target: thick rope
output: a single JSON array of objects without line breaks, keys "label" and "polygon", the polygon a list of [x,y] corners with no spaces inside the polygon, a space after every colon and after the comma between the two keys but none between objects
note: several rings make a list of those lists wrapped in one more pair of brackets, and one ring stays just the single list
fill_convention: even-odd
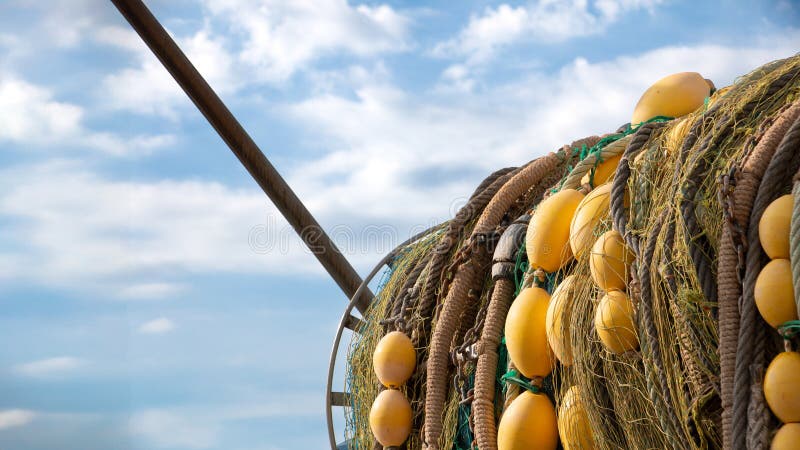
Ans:
[{"label": "thick rope", "polygon": [[718,267],[719,347],[721,377],[720,382],[721,398],[722,402],[723,448],[729,450],[733,448],[732,431],[733,400],[734,394],[734,376],[739,333],[740,312],[739,307],[747,243],[746,229],[750,221],[750,214],[757,190],[768,164],[781,140],[790,126],[800,114],[800,103],[796,103],[780,115],[766,131],[752,150],[746,150],[746,155],[738,171],[732,171],[727,180],[723,179],[722,196],[727,217],[724,222],[719,246]]},{"label": "thick rope", "polygon": [[791,221],[790,244],[790,260],[791,264],[793,281],[795,300],[798,313],[798,317],[800,317],[800,177],[796,173],[794,181],[794,185],[792,193],[793,197],[793,207]]},{"label": "thick rope", "polygon": [[[408,398],[417,398],[422,405],[425,399],[425,388],[423,384],[427,373],[428,347],[433,312],[439,293],[438,289],[449,257],[468,223],[478,215],[500,189],[519,169],[515,168],[511,170],[503,169],[492,174],[481,183],[476,191],[448,224],[428,263],[424,273],[425,277],[421,284],[421,294],[417,311],[417,327],[410,336],[417,350],[417,362],[415,371],[408,383],[412,389],[419,385],[419,392],[415,391]],[[423,409],[415,407],[414,428],[421,429],[424,418]]]},{"label": "thick rope", "polygon": [[495,382],[498,359],[497,349],[500,343],[506,317],[512,301],[515,289],[515,284],[513,280],[502,278],[495,283],[493,294],[484,325],[479,346],[479,355],[476,369],[475,382],[475,398],[473,402],[475,429],[475,440],[480,450],[497,450],[497,433],[494,398],[495,394]]},{"label": "thick rope", "polygon": [[634,254],[638,254],[638,240],[627,231],[628,215],[624,205],[624,199],[628,181],[631,175],[631,163],[637,155],[641,152],[645,145],[649,140],[654,130],[663,127],[665,123],[657,122],[643,124],[635,133],[629,142],[621,158],[615,173],[610,195],[610,211],[614,228],[622,235],[626,243]]},{"label": "thick rope", "polygon": [[[460,317],[464,309],[468,291],[478,274],[480,268],[468,258],[457,270],[449,289],[431,339],[430,351],[427,363],[425,414],[425,423],[423,428],[424,444],[428,449],[435,450],[439,448],[439,441],[442,431],[442,414],[447,394],[449,374],[449,350]],[[521,170],[503,186],[483,211],[464,249],[481,252],[486,252],[486,237],[491,235],[510,206],[522,195],[550,171],[554,170],[562,158],[552,153],[536,160]]]},{"label": "thick rope", "polygon": [[607,160],[624,152],[631,139],[630,134],[608,144],[599,151],[588,154],[584,159],[578,162],[569,174],[562,185],[561,189],[576,189],[580,187],[581,180],[583,176],[592,170],[601,162]]},{"label": "thick rope", "polygon": [[[435,250],[431,259],[430,266],[423,290],[424,294],[420,302],[420,315],[423,323],[430,324],[432,314],[439,292],[438,288],[441,284],[442,275],[451,252],[455,246],[467,223],[473,220],[484,208],[505,183],[513,177],[520,169],[514,169],[496,177],[492,174],[489,178],[494,180],[478,194],[473,194],[467,204],[461,208],[450,222]],[[487,185],[486,180],[480,185]]]},{"label": "thick rope", "polygon": [[770,202],[779,196],[784,186],[800,165],[800,153],[796,150],[800,142],[800,119],[796,119],[782,140],[767,168],[755,199],[747,232],[748,248],[746,254],[746,264],[740,309],[741,314],[734,382],[734,396],[732,430],[733,448],[744,448],[747,443],[746,435],[761,448],[761,444],[768,440],[766,423],[768,419],[768,412],[762,397],[751,397],[750,393],[754,377],[758,381],[763,370],[765,359],[767,325],[756,311],[753,296],[755,281],[767,258],[761,247],[758,236],[758,223],[764,211]]},{"label": "thick rope", "polygon": [[503,178],[510,174],[519,170],[519,167],[506,167],[498,170],[494,172],[487,177],[476,187],[474,191],[470,196],[468,201],[471,200],[483,192],[498,179]]}]

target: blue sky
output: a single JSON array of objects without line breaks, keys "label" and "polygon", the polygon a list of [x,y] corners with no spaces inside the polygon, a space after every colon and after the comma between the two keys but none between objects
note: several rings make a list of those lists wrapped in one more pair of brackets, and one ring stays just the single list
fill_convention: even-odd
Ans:
[{"label": "blue sky", "polygon": [[[0,297],[0,328],[7,344],[0,347],[0,448],[7,450],[53,450],[193,449],[248,450],[326,448],[323,404],[327,355],[345,299],[302,246],[230,152],[109,3],[101,0],[0,1]],[[419,228],[448,218],[484,175],[499,167],[523,163],[578,137],[610,131],[627,122],[636,100],[649,83],[674,71],[698,71],[721,86],[771,59],[790,56],[800,48],[800,5],[790,1],[569,0],[505,4],[482,1],[440,2],[380,2],[241,0],[152,0],[147,3],[363,274],[385,252]]]}]

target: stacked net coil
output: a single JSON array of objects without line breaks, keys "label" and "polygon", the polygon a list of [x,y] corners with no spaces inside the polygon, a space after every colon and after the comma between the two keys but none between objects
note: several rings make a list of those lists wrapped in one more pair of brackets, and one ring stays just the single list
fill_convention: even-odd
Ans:
[{"label": "stacked net coil", "polygon": [[[636,258],[627,275],[628,293],[634,306],[640,348],[617,355],[604,349],[594,329],[594,312],[602,292],[592,283],[577,283],[560,331],[572,349],[573,365],[559,365],[540,385],[557,407],[569,387],[579,385],[596,449],[647,449],[768,448],[770,436],[779,425],[766,407],[760,384],[767,364],[785,345],[756,312],[753,300],[753,283],[766,258],[758,243],[758,220],[768,202],[791,191],[800,162],[800,56],[765,65],[712,94],[703,108],[681,118],[657,118],[636,126],[627,125],[604,136],[580,139],[518,168],[501,169],[487,177],[453,219],[398,253],[347,352],[347,382],[351,403],[347,411],[346,437],[350,449],[379,449],[368,423],[370,405],[382,388],[372,369],[372,354],[379,339],[389,331],[400,330],[410,336],[417,352],[416,370],[403,389],[414,411],[412,431],[404,449],[496,449],[497,425],[507,405],[531,382],[515,372],[506,352],[502,331],[508,308],[521,288],[535,283],[551,292],[566,276],[591,277],[587,258],[573,261],[554,273],[544,274],[528,269],[522,238],[529,217],[543,199],[563,189],[592,190],[594,169],[606,159],[621,157],[611,184],[609,214],[591,230],[596,237],[613,228],[621,234]],[[496,249],[513,241],[513,249],[500,259]]]}]

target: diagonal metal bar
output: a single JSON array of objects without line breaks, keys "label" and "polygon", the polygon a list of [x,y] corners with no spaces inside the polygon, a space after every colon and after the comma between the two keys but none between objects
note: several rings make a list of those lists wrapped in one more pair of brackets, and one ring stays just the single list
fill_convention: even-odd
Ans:
[{"label": "diagonal metal bar", "polygon": [[[146,6],[141,0],[110,0],[162,63],[267,195],[346,295],[350,297],[355,295],[362,281],[355,270],[237,120]],[[374,296],[369,289],[362,289],[356,302],[357,309],[363,313]]]}]

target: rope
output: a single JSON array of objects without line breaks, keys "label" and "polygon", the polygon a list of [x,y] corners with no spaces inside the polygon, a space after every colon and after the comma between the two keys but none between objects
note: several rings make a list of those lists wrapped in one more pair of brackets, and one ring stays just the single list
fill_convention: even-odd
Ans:
[{"label": "rope", "polygon": [[793,207],[791,219],[790,244],[790,259],[792,272],[795,300],[798,313],[798,317],[800,317],[800,181],[796,174],[792,193],[793,197]]},{"label": "rope", "polygon": [[652,123],[664,123],[673,119],[671,117],[661,116],[656,116],[633,127],[629,124],[620,128],[616,133],[604,137],[588,149],[584,148],[574,149],[580,151],[579,157],[579,161],[561,184],[560,189],[577,189],[580,185],[581,180],[588,172],[590,175],[590,185],[594,187],[594,171],[599,164],[607,160],[624,152],[630,140],[629,136],[639,130],[642,126]]},{"label": "rope", "polygon": [[758,189],[752,211],[747,236],[749,246],[746,253],[746,267],[740,306],[741,318],[734,381],[734,397],[732,430],[733,448],[743,448],[746,444],[745,436],[750,436],[754,442],[762,442],[767,440],[767,431],[765,416],[769,414],[762,397],[750,397],[754,371],[757,376],[762,372],[765,358],[767,325],[756,312],[753,296],[755,281],[761,268],[766,262],[766,257],[761,247],[758,237],[758,223],[764,211],[770,202],[779,195],[789,177],[795,173],[800,165],[800,153],[796,150],[800,141],[800,119],[795,119],[777,149],[764,174],[763,181]]},{"label": "rope", "polygon": [[[428,263],[419,301],[417,327],[411,334],[411,339],[417,349],[417,362],[415,372],[407,384],[413,391],[409,393],[409,398],[418,398],[420,403],[424,403],[426,394],[424,383],[427,373],[427,364],[430,332],[433,312],[439,293],[438,288],[441,284],[446,262],[468,223],[472,221],[484,208],[505,183],[521,169],[516,168],[509,171],[505,169],[495,172],[485,179],[478,187],[484,186],[477,195],[473,194],[468,201],[448,224]],[[424,418],[422,408],[415,409],[414,428],[421,429]],[[419,393],[415,388],[419,385]]]},{"label": "rope", "polygon": [[590,174],[590,182],[593,182],[594,170],[600,163],[624,152],[630,139],[630,131],[625,134],[611,135],[616,138],[612,141],[602,140],[586,151],[586,156],[578,155],[583,158],[578,162],[561,185],[560,189],[575,189],[579,188],[583,176],[588,173]]},{"label": "rope", "polygon": [[499,279],[495,284],[494,290],[488,310],[478,350],[479,354],[476,370],[475,385],[475,399],[473,403],[475,426],[475,436],[478,447],[483,450],[496,450],[497,440],[497,433],[494,402],[495,392],[494,383],[499,358],[497,350],[499,346],[506,317],[514,295],[514,282],[508,279]]},{"label": "rope", "polygon": [[622,235],[626,243],[633,253],[638,254],[638,240],[633,236],[627,232],[627,225],[628,219],[624,204],[624,199],[628,181],[631,175],[631,162],[639,153],[643,149],[644,145],[648,142],[653,131],[664,126],[664,122],[651,122],[643,125],[637,129],[633,137],[630,141],[621,158],[616,171],[610,194],[610,211],[614,228]]},{"label": "rope", "polygon": [[680,425],[676,421],[677,415],[668,393],[670,392],[660,348],[658,344],[658,332],[656,328],[653,310],[652,284],[648,262],[653,260],[657,239],[663,227],[665,218],[668,212],[666,209],[658,218],[648,238],[642,253],[637,255],[637,260],[641,262],[638,268],[640,295],[638,303],[638,311],[639,333],[642,343],[642,355],[650,355],[651,365],[644,364],[649,396],[654,405],[663,405],[663,408],[655,407],[663,431],[671,442],[674,448],[686,448],[687,444]]},{"label": "rope", "polygon": [[[432,335],[429,356],[427,364],[425,411],[425,423],[423,427],[424,445],[431,450],[439,450],[439,441],[442,431],[442,414],[446,397],[449,375],[449,350],[459,319],[465,308],[468,290],[480,273],[480,267],[468,259],[457,268]],[[548,173],[556,168],[560,159],[558,155],[552,153],[536,160],[518,172],[501,188],[484,209],[471,236],[462,250],[462,255],[456,255],[456,261],[473,253],[487,251],[481,238],[491,234],[511,205],[532,186]]]},{"label": "rope", "polygon": [[737,171],[735,167],[722,177],[720,195],[726,217],[723,226],[718,255],[718,295],[719,323],[720,387],[722,404],[723,448],[733,449],[732,431],[734,387],[734,376],[739,335],[740,312],[739,307],[741,295],[747,243],[746,231],[757,190],[768,164],[784,135],[796,118],[800,116],[800,103],[796,103],[778,116],[776,120],[759,136],[754,136],[749,145],[756,143],[752,149],[745,149],[745,157]]}]

